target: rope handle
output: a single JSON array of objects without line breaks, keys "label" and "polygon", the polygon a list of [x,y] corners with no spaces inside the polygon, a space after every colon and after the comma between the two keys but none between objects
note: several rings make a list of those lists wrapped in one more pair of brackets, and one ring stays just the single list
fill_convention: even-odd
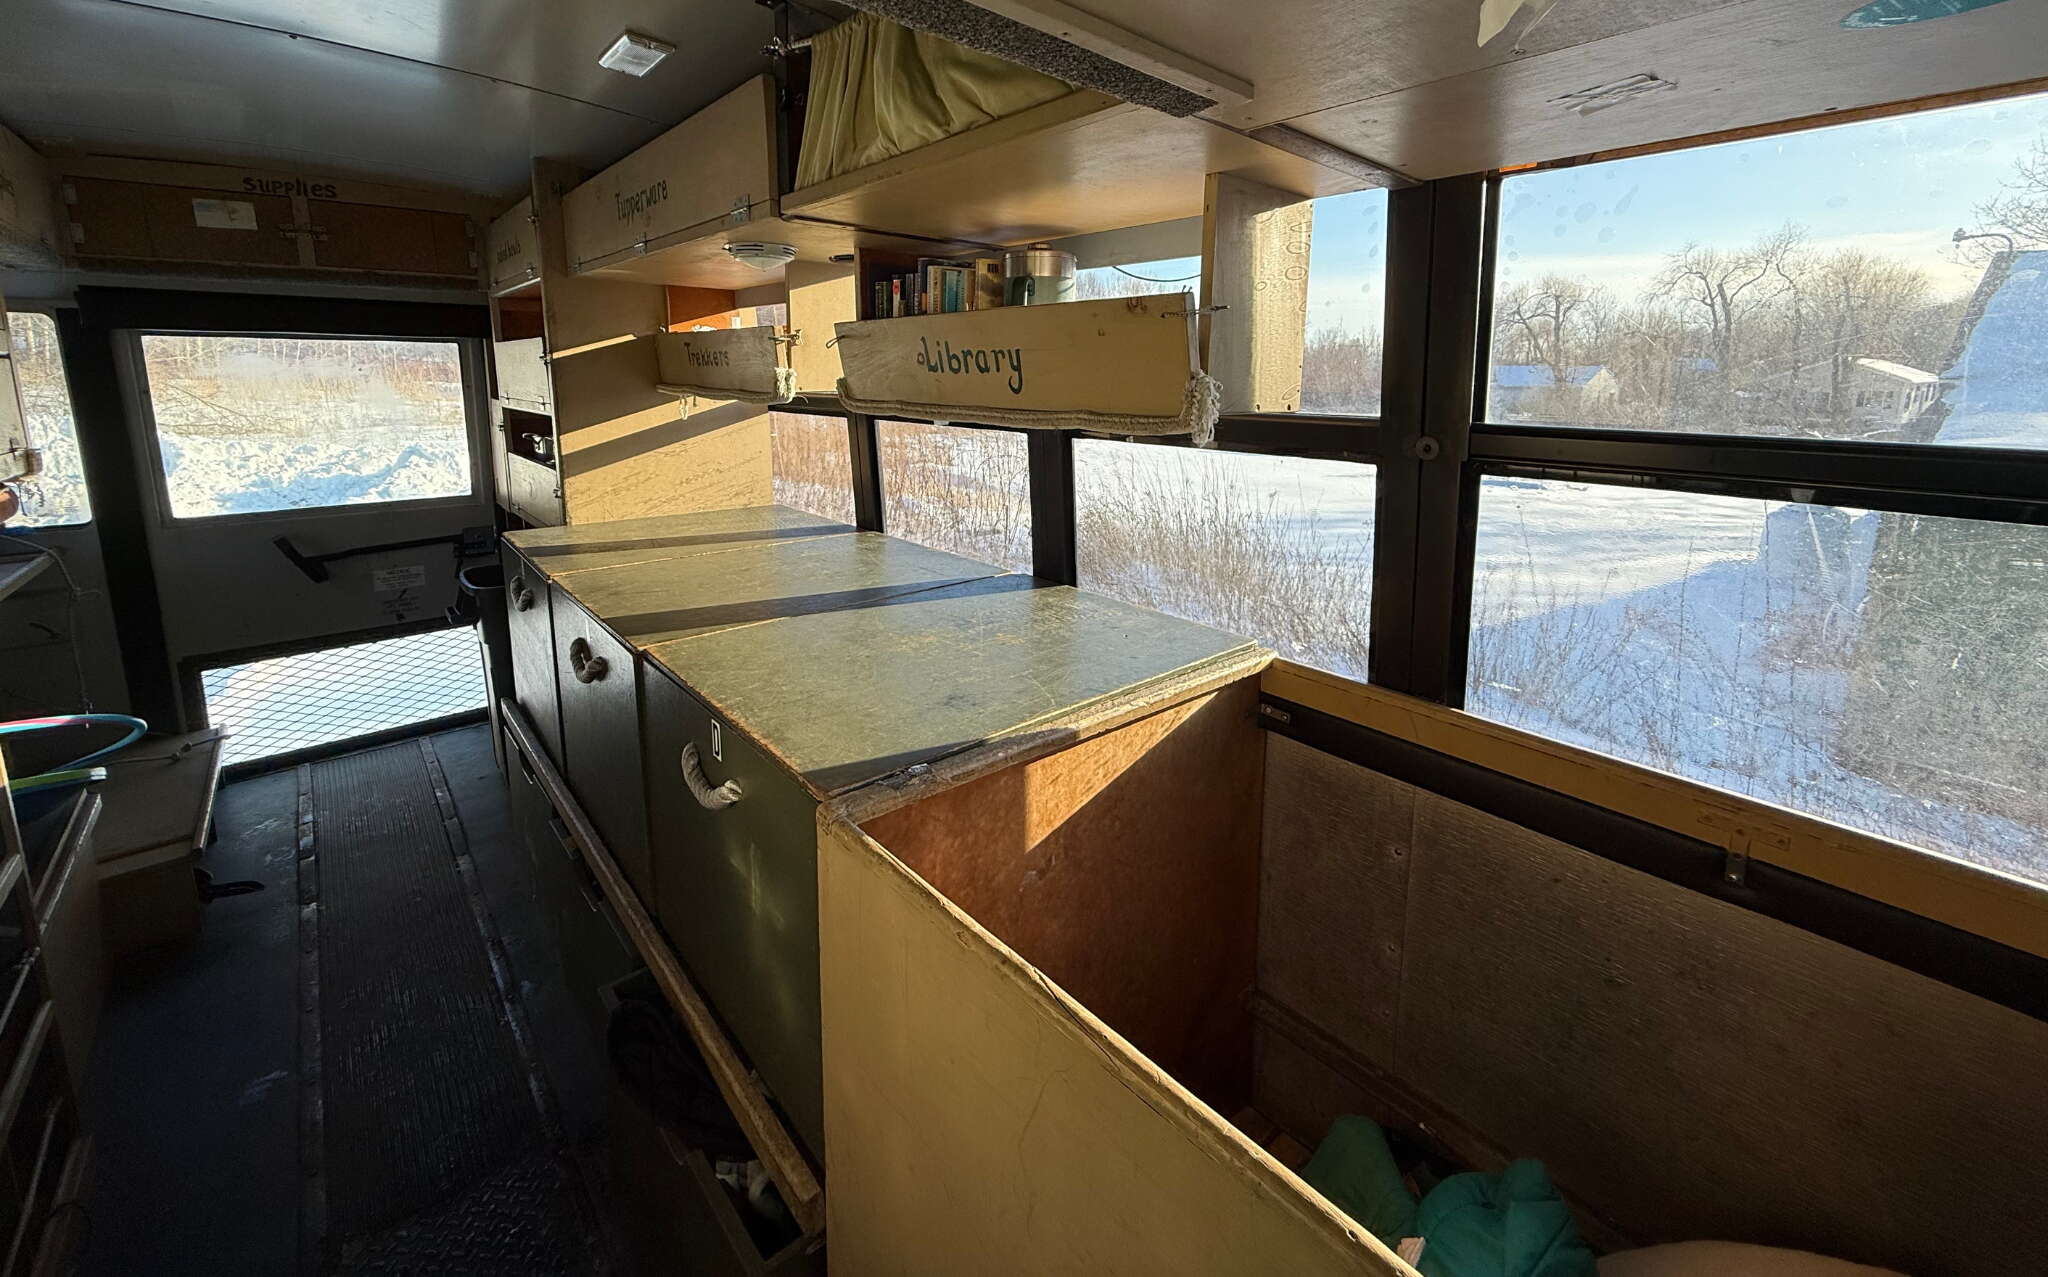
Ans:
[{"label": "rope handle", "polygon": [[704,772],[697,747],[694,741],[684,745],[680,755],[680,769],[684,780],[695,800],[706,810],[718,811],[736,804],[743,797],[741,788],[736,780],[728,780],[715,787],[710,784]]},{"label": "rope handle", "polygon": [[579,683],[588,684],[602,680],[608,672],[609,662],[605,657],[592,655],[588,641],[580,637],[571,642],[569,656],[572,673]]},{"label": "rope handle", "polygon": [[525,581],[523,575],[515,575],[510,586],[509,593],[514,609],[523,612],[531,609],[536,601],[534,593]]}]

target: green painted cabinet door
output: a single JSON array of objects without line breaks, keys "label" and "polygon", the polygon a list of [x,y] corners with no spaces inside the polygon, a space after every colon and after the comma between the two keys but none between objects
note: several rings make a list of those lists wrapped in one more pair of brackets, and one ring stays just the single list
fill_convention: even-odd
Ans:
[{"label": "green painted cabinet door", "polygon": [[[644,745],[649,815],[660,921],[682,959],[815,1156],[823,1152],[814,800],[790,777],[675,682],[650,666],[645,679]],[[727,806],[708,806],[695,795],[685,771],[685,750],[691,751],[705,789],[736,783],[739,797]]]},{"label": "green painted cabinet door", "polygon": [[522,708],[557,767],[564,763],[554,660],[554,641],[550,590],[545,580],[516,552],[508,548],[502,551],[509,633],[513,660],[513,697]]},{"label": "green painted cabinet door", "polygon": [[638,672],[636,655],[554,586],[553,590],[554,650],[564,758],[564,779],[645,905],[655,899],[655,886],[650,868],[640,754]]}]

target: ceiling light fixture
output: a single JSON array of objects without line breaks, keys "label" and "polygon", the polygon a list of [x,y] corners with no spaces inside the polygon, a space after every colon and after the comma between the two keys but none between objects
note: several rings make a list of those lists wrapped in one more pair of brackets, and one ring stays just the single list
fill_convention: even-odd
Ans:
[{"label": "ceiling light fixture", "polygon": [[779,269],[797,257],[798,249],[789,243],[745,241],[729,243],[723,246],[725,252],[735,260],[755,269],[765,272]]},{"label": "ceiling light fixture", "polygon": [[645,76],[675,50],[675,46],[640,33],[628,30],[622,33],[599,58],[600,67],[639,77]]}]

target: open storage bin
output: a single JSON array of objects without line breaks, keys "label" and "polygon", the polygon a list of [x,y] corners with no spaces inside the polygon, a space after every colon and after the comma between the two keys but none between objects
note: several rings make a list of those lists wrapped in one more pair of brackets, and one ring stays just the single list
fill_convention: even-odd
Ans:
[{"label": "open storage bin", "polygon": [[[820,812],[818,901],[834,1273],[1410,1273],[1409,1268],[1243,1133],[1271,1122],[1309,1148],[1346,1112],[1423,1132],[1467,1167],[1497,1171],[1511,1156],[1541,1158],[1598,1250],[1714,1237],[1809,1250],[1908,1272],[2026,1273],[2048,1249],[2048,1227],[2037,1208],[2048,1107],[2037,1081],[2048,1023],[1618,860],[1612,850],[1599,854],[1498,814],[1514,797],[1448,744],[1521,735],[1367,688],[1346,693],[1381,709],[1374,767],[1329,752],[1344,731],[1247,680],[1001,768],[851,793]],[[1531,755],[1555,763],[1564,747],[1522,736]],[[1613,827],[1577,813],[1589,844]],[[1549,808],[1526,808],[1516,819],[1552,823]],[[1574,750],[1588,766],[1623,767]]]}]

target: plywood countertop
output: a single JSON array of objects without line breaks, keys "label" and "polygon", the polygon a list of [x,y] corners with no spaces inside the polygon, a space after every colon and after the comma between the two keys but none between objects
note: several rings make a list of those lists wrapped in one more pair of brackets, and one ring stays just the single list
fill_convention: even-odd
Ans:
[{"label": "plywood countertop", "polygon": [[1015,733],[1088,704],[1226,657],[1263,655],[1249,640],[1036,578],[1008,575],[902,594],[862,606],[812,613],[655,645],[647,656],[770,754],[818,798],[829,796]]},{"label": "plywood countertop", "polygon": [[658,516],[571,526],[536,528],[506,533],[503,539],[544,575],[554,580],[575,572],[719,552],[754,543],[773,542],[852,532],[851,526],[784,506],[766,505],[697,513]]}]

